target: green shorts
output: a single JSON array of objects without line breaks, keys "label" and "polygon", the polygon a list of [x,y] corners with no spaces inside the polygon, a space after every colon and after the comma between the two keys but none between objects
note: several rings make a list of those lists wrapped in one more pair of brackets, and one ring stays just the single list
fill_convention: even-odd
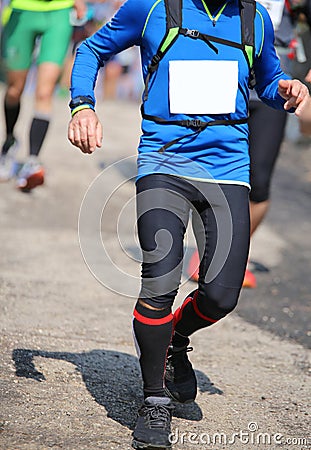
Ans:
[{"label": "green shorts", "polygon": [[[3,30],[2,49],[2,53],[6,66],[8,70],[24,70],[29,68],[34,61],[34,57],[37,65],[46,62],[51,62],[61,66],[65,58],[72,33],[72,27],[69,20],[69,15],[71,8],[67,8],[59,10],[43,12],[20,10],[13,10],[9,20]],[[33,52],[36,47],[36,53]]]}]

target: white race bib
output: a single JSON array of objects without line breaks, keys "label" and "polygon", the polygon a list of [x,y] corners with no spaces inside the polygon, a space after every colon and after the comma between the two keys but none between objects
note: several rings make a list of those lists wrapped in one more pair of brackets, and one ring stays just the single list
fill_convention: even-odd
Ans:
[{"label": "white race bib", "polygon": [[258,0],[258,2],[264,6],[267,10],[270,16],[274,29],[275,30],[277,30],[281,22],[283,14],[285,4],[285,0]]},{"label": "white race bib", "polygon": [[236,99],[238,88],[238,61],[180,60],[169,62],[169,90],[170,112],[174,114],[224,114],[236,112]]}]

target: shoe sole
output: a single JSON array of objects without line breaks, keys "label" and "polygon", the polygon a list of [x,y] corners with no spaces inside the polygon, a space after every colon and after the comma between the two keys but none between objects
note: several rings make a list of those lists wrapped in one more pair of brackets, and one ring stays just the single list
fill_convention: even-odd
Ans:
[{"label": "shoe sole", "polygon": [[132,447],[135,449],[146,449],[153,450],[161,449],[168,450],[172,449],[172,445],[166,446],[168,445],[157,445],[149,443],[138,441],[134,439],[132,442]]},{"label": "shoe sole", "polygon": [[43,184],[44,182],[44,172],[42,171],[38,171],[40,172],[35,173],[24,180],[24,183],[20,182],[17,187],[22,191],[24,192],[28,192],[35,188],[36,187]]}]

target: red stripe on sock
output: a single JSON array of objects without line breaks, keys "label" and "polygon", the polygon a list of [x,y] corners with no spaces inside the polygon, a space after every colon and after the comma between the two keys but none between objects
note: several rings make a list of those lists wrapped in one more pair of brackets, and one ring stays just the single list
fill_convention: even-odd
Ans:
[{"label": "red stripe on sock", "polygon": [[203,315],[199,310],[197,304],[197,296],[196,294],[193,298],[193,302],[192,303],[195,313],[201,318],[212,323],[215,323],[219,321],[214,319],[213,319]]},{"label": "red stripe on sock", "polygon": [[137,312],[136,308],[134,311],[134,317],[140,322],[149,325],[160,325],[165,324],[173,320],[173,314],[171,313],[165,317],[158,319],[148,318],[144,316]]},{"label": "red stripe on sock", "polygon": [[174,329],[176,325],[181,319],[183,310],[188,303],[192,301],[192,297],[187,297],[184,301],[182,305],[178,308],[177,309],[174,313],[174,318],[173,316],[174,324]]}]

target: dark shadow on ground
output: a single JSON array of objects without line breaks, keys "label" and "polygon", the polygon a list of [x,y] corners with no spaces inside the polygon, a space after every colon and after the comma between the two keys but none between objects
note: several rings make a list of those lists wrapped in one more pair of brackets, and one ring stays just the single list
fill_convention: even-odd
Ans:
[{"label": "dark shadow on ground", "polygon": [[[133,430],[136,418],[136,413],[143,400],[140,370],[137,358],[129,354],[107,350],[93,350],[85,353],[51,352],[41,350],[15,349],[12,354],[16,370],[16,376],[33,379],[39,382],[45,382],[45,375],[36,369],[34,358],[39,357],[66,361],[72,363],[81,374],[83,380],[88,390],[98,404],[106,409],[108,417]],[[184,405],[177,405],[173,416],[198,421],[202,419],[202,411],[196,403]],[[203,372],[196,371],[199,390],[210,394],[222,394],[221,390],[216,387]]]}]

